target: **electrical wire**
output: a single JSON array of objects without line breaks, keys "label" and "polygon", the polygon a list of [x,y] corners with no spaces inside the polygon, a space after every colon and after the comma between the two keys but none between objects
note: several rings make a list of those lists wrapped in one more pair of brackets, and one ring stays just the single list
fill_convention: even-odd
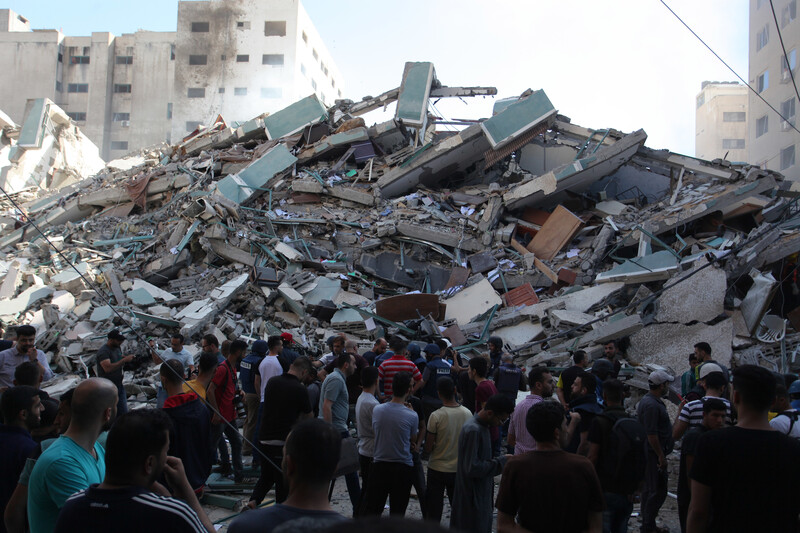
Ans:
[{"label": "electrical wire", "polygon": [[[146,346],[146,350],[153,352],[160,356],[154,349],[150,348],[146,339],[137,331],[133,327],[130,322],[118,312],[104,292],[100,291],[94,283],[86,277],[44,233],[33,220],[29,218],[29,223],[49,245],[79,276],[103,301],[113,312],[133,333],[142,346]],[[257,445],[242,435],[241,436],[242,440],[247,443],[268,463],[282,473],[281,466],[275,464],[267,455],[263,453]],[[219,410],[212,406],[208,401],[197,394],[198,398],[216,415],[228,426],[238,433],[238,428],[232,423],[226,420]],[[24,213],[20,207],[16,202],[6,191],[4,187],[0,187],[2,193],[20,213]],[[187,380],[182,376],[177,374],[169,365],[164,365],[172,372],[193,392],[198,393]]]},{"label": "electrical wire", "polygon": [[800,92],[798,92],[798,88],[795,80],[785,47],[782,36],[780,26],[778,22],[777,17],[773,3],[773,0],[770,0],[770,4],[778,35],[781,46],[783,53],[783,57],[787,68],[790,74],[791,79],[797,98],[800,103]]},{"label": "electrical wire", "polygon": [[665,0],[658,0],[700,41],[700,42],[736,76],[740,81],[784,121],[791,125],[792,128],[800,134],[800,130],[785,117],[774,107],[757,91],[744,79],[726,62],[674,11],[670,7]]}]

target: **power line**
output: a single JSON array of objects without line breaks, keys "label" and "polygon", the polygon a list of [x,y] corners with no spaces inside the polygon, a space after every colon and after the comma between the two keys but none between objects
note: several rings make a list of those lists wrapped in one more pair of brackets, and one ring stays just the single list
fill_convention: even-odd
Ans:
[{"label": "power line", "polygon": [[789,60],[787,55],[780,28],[777,18],[773,3],[773,0],[770,0],[770,4],[778,35],[782,50],[785,63],[790,74],[791,80],[795,90],[799,103],[800,101],[800,91],[799,93],[792,70],[792,66],[789,64]]},{"label": "power line", "polygon": [[796,131],[800,134],[800,130],[785,117],[774,107],[757,91],[745,80],[725,61],[674,11],[669,6],[664,0],[658,0],[703,44],[717,59],[718,59],[745,85],[762,101],[784,121],[792,127]]}]

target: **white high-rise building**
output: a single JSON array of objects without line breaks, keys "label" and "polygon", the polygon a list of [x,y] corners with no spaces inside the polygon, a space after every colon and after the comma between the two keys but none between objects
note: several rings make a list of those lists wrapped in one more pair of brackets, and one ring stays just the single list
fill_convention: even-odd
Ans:
[{"label": "white high-rise building", "polygon": [[748,162],[747,133],[748,90],[746,86],[735,82],[713,82],[705,81],[696,97],[695,146],[695,157],[707,160],[723,158],[733,162]]}]

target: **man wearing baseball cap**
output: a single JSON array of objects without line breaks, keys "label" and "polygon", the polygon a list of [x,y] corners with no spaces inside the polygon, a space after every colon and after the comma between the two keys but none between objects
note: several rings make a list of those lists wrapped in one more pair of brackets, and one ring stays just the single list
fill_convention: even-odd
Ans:
[{"label": "man wearing baseball cap", "polygon": [[720,399],[726,405],[726,412],[725,421],[726,425],[732,425],[730,402],[722,397],[727,384],[721,367],[715,363],[705,363],[699,371],[699,383],[705,392],[702,398],[691,401],[684,400],[681,405],[681,409],[673,427],[673,440],[680,440],[687,430],[702,426],[703,418],[703,405],[709,399],[713,398]]},{"label": "man wearing baseball cap", "polygon": [[118,390],[117,416],[121,416],[127,412],[127,396],[123,384],[123,366],[134,359],[133,355],[122,356],[121,346],[125,338],[116,328],[107,334],[107,343],[98,350],[96,357],[97,373],[98,377],[106,378],[114,383]]},{"label": "man wearing baseball cap", "polygon": [[648,443],[648,450],[644,484],[641,495],[642,523],[642,533],[660,532],[667,531],[656,526],[656,517],[667,496],[667,486],[668,476],[666,456],[673,449],[672,428],[663,398],[667,395],[670,383],[674,381],[674,377],[664,370],[655,370],[648,376],[649,392],[640,401],[637,407],[637,417],[647,433]]}]

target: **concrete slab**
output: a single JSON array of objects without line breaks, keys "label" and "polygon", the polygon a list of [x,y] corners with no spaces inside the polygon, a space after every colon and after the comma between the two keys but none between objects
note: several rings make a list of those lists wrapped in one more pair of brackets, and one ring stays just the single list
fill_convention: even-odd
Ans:
[{"label": "concrete slab", "polygon": [[92,301],[83,301],[74,308],[72,312],[79,318],[85,315],[91,310],[92,306]]},{"label": "concrete slab", "polygon": [[142,307],[146,307],[155,304],[156,302],[155,298],[146,290],[142,288],[134,289],[128,292],[127,295],[128,299],[130,299],[133,304]]},{"label": "concrete slab", "polygon": [[320,102],[316,95],[311,95],[302,99],[281,110],[271,114],[264,118],[265,130],[269,139],[277,139],[298,132],[310,124],[321,122],[327,118],[327,110],[324,105]]},{"label": "concrete slab", "polygon": [[66,291],[55,291],[52,298],[51,303],[57,307],[58,307],[60,313],[65,314],[70,312],[74,309],[75,305],[75,298],[70,292]]},{"label": "concrete slab", "polygon": [[104,305],[94,309],[89,319],[93,322],[100,322],[112,318],[114,315],[113,309],[109,305]]},{"label": "concrete slab", "polygon": [[445,320],[449,320],[454,319],[459,324],[463,325],[467,324],[474,318],[484,313],[496,305],[501,307],[502,303],[502,299],[494,289],[489,281],[484,278],[479,282],[462,290],[449,299],[443,301],[447,306]]},{"label": "concrete slab", "polygon": [[0,302],[0,317],[12,317],[21,313],[37,302],[50,296],[54,291],[53,287],[39,285],[35,285],[27,289],[15,298]]},{"label": "concrete slab", "polygon": [[[678,322],[686,324],[696,321],[708,322],[720,315],[724,310],[723,304],[727,289],[727,282],[725,270],[712,266],[703,269],[688,279],[665,291],[658,299],[658,309],[655,319],[659,322]],[[677,276],[668,281],[667,286],[675,282]],[[694,270],[708,263],[704,260]],[[682,278],[687,273],[681,273]]]},{"label": "concrete slab", "polygon": [[539,323],[533,322],[528,319],[515,325],[504,327],[491,331],[491,335],[501,337],[505,342],[513,347],[517,346],[521,346],[534,340],[544,334],[544,327]]},{"label": "concrete slab", "polygon": [[150,294],[153,298],[167,302],[178,298],[173,294],[147,282],[141,279],[134,279],[132,285],[133,290],[141,289]]},{"label": "concrete slab", "polygon": [[583,312],[587,311],[613,294],[619,291],[624,287],[624,283],[617,282],[604,284],[581,289],[562,296],[557,297],[547,301],[551,304],[564,303],[566,309]]},{"label": "concrete slab", "polygon": [[322,300],[326,300],[335,301],[336,298],[341,291],[341,280],[328,278],[323,276],[316,279],[316,286],[302,297],[302,301],[307,305],[319,305]]}]

